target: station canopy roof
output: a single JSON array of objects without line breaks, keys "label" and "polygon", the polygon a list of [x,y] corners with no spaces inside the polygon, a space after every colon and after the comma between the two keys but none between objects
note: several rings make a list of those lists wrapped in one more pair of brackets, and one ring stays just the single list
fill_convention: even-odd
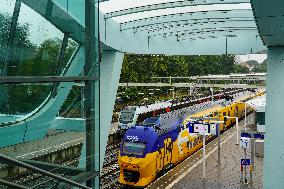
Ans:
[{"label": "station canopy roof", "polygon": [[253,11],[249,0],[154,0],[101,0],[99,8],[102,14],[104,29],[106,30],[101,37],[105,45],[123,51],[132,53],[161,54],[235,54],[257,53],[262,52],[266,49],[261,40],[255,20]]},{"label": "station canopy roof", "polygon": [[265,109],[266,103],[266,95],[263,95],[258,97],[245,102],[247,104],[253,108],[257,110],[260,109]]}]

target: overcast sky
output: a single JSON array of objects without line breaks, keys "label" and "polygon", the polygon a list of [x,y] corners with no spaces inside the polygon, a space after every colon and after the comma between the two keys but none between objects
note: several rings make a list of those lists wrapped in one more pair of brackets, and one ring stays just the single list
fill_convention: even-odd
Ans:
[{"label": "overcast sky", "polygon": [[248,55],[240,55],[236,57],[239,57],[240,61],[243,62],[250,60],[255,60],[259,62],[260,63],[262,63],[266,58],[267,60],[267,54],[252,54]]}]

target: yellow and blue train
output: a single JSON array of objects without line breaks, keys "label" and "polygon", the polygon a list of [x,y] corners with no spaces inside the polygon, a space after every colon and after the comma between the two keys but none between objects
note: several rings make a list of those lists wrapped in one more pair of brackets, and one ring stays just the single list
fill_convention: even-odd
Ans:
[{"label": "yellow and blue train", "polygon": [[[124,136],[120,146],[120,151],[118,161],[120,168],[120,175],[119,182],[124,185],[139,187],[144,187],[148,185],[153,181],[154,181],[159,174],[177,164],[198,150],[202,147],[202,137],[192,132],[192,127],[190,127],[190,116],[193,117],[208,116],[222,120],[224,120],[224,116],[230,116],[232,117],[237,116],[240,118],[244,116],[244,112],[245,104],[240,102],[235,102],[235,103],[224,106],[224,104],[218,104],[198,113],[192,114],[182,121],[183,120],[175,116],[169,117],[165,117],[166,115],[159,117],[155,117],[147,119],[141,124],[128,129]],[[220,128],[221,132],[225,131],[231,125],[235,122],[235,119],[225,119],[224,124],[220,124]],[[210,140],[210,136],[205,140]]]}]

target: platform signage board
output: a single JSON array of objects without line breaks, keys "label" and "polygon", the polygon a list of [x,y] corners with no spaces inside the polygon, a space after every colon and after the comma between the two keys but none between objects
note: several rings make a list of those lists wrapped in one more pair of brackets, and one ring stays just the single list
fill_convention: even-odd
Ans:
[{"label": "platform signage board", "polygon": [[197,123],[191,122],[189,126],[193,129],[189,129],[194,133],[196,133],[208,135],[213,134],[211,135],[215,135],[219,134],[216,132],[218,132],[217,128],[217,124],[208,123],[204,123],[196,122]]},{"label": "platform signage board", "polygon": [[250,165],[250,159],[241,159],[241,165],[245,165],[246,166]]},{"label": "platform signage board", "polygon": [[251,139],[247,137],[241,137],[240,140],[240,146],[243,148],[248,149],[250,146],[250,141]]}]

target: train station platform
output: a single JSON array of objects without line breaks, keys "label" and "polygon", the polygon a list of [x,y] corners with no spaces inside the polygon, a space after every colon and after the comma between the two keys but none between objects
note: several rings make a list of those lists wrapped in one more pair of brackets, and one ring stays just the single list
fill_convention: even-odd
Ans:
[{"label": "train station platform", "polygon": [[[241,184],[241,165],[240,161],[244,156],[244,150],[240,148],[240,146],[236,145],[236,127],[234,126],[221,135],[221,165],[218,167],[218,140],[216,139],[206,145],[206,180],[203,179],[202,156],[202,148],[197,152],[182,162],[165,174],[159,178],[153,183],[146,188],[151,189],[171,189],[169,188],[178,189],[263,189],[262,178],[263,174],[263,158],[255,157],[255,164],[253,174],[253,180],[252,184]],[[247,120],[247,124],[252,123],[252,116],[248,116]],[[244,127],[244,120],[239,122],[240,129]],[[247,168],[247,178],[249,178],[249,168]],[[250,154],[250,150],[247,150],[247,154]]]}]

